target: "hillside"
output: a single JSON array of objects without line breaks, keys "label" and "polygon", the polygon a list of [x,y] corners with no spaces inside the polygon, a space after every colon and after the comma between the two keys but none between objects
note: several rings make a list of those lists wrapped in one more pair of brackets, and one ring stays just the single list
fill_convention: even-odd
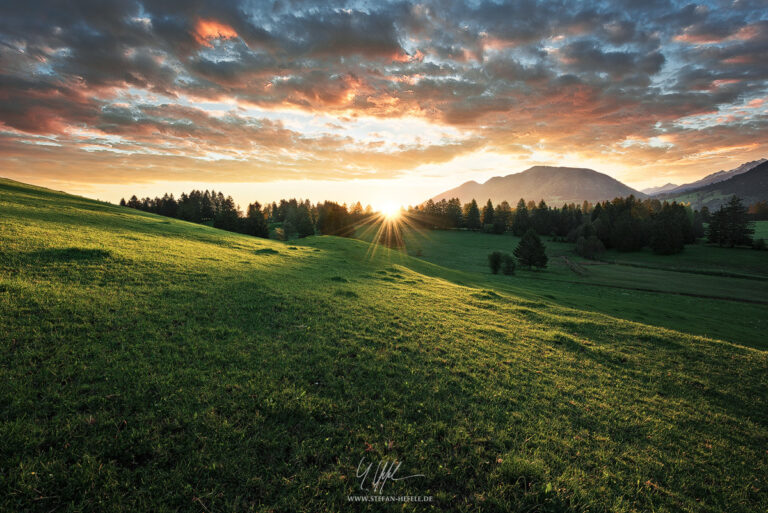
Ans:
[{"label": "hillside", "polygon": [[768,200],[768,160],[742,173],[739,173],[723,181],[716,182],[681,193],[669,193],[658,195],[659,199],[689,203],[697,209],[707,206],[710,210],[718,208],[733,195],[740,197],[747,206],[756,202]]},{"label": "hillside", "polygon": [[0,511],[348,511],[347,495],[361,493],[356,475],[359,461],[402,460],[401,475],[424,474],[418,478],[387,483],[385,494],[432,496],[435,509],[462,511],[764,511],[768,505],[766,446],[768,439],[768,356],[765,351],[559,304],[557,294],[508,281],[496,288],[488,275],[451,269],[351,239],[317,237],[285,243],[248,237],[0,179],[0,438]]},{"label": "hillside", "polygon": [[495,204],[506,200],[513,205],[521,198],[538,202],[541,198],[550,205],[557,206],[571,202],[580,204],[585,200],[594,202],[632,195],[645,198],[645,195],[625,185],[609,176],[590,169],[561,167],[535,166],[522,172],[500,177],[494,177],[481,184],[474,181],[467,182],[458,187],[442,193],[432,198],[436,201],[458,197],[463,204],[474,199],[482,203],[490,198]]},{"label": "hillside", "polygon": [[729,171],[722,170],[708,175],[701,179],[691,183],[670,187],[674,184],[667,184],[663,186],[643,191],[650,195],[659,195],[663,194],[678,195],[709,185],[722,182],[738,175],[745,173],[757,166],[766,162],[766,159],[759,159],[759,160],[747,162]]}]

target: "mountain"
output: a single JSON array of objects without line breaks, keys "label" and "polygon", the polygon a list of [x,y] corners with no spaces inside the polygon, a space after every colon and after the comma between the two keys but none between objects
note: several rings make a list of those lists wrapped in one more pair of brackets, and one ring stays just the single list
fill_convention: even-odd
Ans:
[{"label": "mountain", "polygon": [[641,190],[644,194],[651,195],[659,194],[677,189],[680,185],[669,183],[661,186],[648,188]]},{"label": "mountain", "polygon": [[495,204],[505,200],[514,205],[521,198],[538,202],[542,198],[548,205],[557,206],[567,203],[581,203],[585,200],[593,202],[634,195],[640,198],[646,197],[646,195],[625,185],[609,176],[590,169],[562,167],[534,166],[522,172],[500,177],[494,177],[482,184],[475,181],[466,182],[460,186],[437,195],[431,199],[436,201],[458,197],[463,204],[474,199],[483,204],[490,198]]},{"label": "mountain", "polygon": [[699,180],[669,189],[665,189],[669,184],[659,187],[653,192],[646,192],[650,195],[673,194],[679,194],[712,184],[719,183],[746,172],[761,164],[767,162],[766,158],[745,163],[734,169],[727,171],[723,170],[710,174]]},{"label": "mountain", "polygon": [[723,181],[708,184],[698,188],[680,193],[672,192],[656,196],[658,199],[690,203],[696,209],[706,206],[711,210],[717,208],[733,195],[740,197],[747,206],[759,201],[768,200],[768,161],[764,161],[745,172],[741,172]]}]

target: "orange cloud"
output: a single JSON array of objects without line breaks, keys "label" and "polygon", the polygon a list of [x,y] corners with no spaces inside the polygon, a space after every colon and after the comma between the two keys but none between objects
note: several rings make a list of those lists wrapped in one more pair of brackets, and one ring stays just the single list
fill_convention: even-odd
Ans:
[{"label": "orange cloud", "polygon": [[237,32],[230,26],[213,19],[198,19],[195,29],[194,36],[199,45],[211,47],[212,45],[210,41],[214,39],[227,39],[239,37],[238,36]]}]

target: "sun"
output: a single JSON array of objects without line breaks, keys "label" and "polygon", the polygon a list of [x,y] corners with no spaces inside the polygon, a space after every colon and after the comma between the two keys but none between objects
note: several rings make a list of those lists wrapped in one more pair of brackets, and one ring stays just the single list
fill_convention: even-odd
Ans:
[{"label": "sun", "polygon": [[390,220],[395,220],[401,216],[401,210],[400,206],[392,202],[385,202],[380,205],[379,210],[381,214],[385,219]]}]

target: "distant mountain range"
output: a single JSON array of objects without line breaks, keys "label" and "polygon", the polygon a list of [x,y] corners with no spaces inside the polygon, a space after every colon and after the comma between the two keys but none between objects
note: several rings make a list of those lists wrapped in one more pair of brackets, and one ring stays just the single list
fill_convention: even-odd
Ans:
[{"label": "distant mountain range", "polygon": [[651,196],[665,194],[675,194],[677,195],[712,184],[722,182],[740,174],[742,174],[767,161],[766,159],[760,159],[758,160],[745,163],[734,169],[728,171],[722,170],[708,175],[697,181],[682,185],[677,185],[669,183],[659,187],[644,189],[643,192]]},{"label": "distant mountain range", "polygon": [[557,206],[567,203],[581,203],[585,200],[595,202],[633,195],[639,198],[646,198],[645,194],[629,187],[608,175],[590,169],[582,168],[535,166],[522,172],[489,179],[484,183],[470,181],[433,197],[434,202],[444,199],[458,198],[464,204],[474,199],[483,204],[489,199],[496,204],[507,200],[513,207],[520,198],[538,202],[543,199],[548,205]]},{"label": "distant mountain range", "polygon": [[650,196],[666,192],[671,191],[680,187],[679,185],[670,183],[661,186],[642,189],[641,192]]},{"label": "distant mountain range", "polygon": [[[740,197],[747,206],[756,202],[768,200],[768,161],[762,160],[745,164],[731,171],[715,173],[706,177],[699,182],[718,176],[728,175],[726,179],[708,183],[691,189],[680,190],[676,189],[669,192],[658,194],[654,197],[663,200],[690,203],[696,209],[706,206],[710,209],[716,209],[734,195]],[[743,170],[744,166],[749,166],[747,170]]]}]

